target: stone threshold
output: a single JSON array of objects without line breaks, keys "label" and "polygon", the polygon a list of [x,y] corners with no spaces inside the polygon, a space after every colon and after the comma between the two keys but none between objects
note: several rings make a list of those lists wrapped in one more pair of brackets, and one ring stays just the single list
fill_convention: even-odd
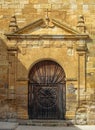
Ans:
[{"label": "stone threshold", "polygon": [[19,125],[26,125],[39,126],[70,126],[74,125],[74,121],[68,120],[18,120],[17,123],[18,121]]},{"label": "stone threshold", "polygon": [[[10,124],[10,123],[14,123],[11,125],[15,124],[20,125],[33,126],[73,126],[75,124],[74,120],[30,120],[16,119],[7,119],[3,120],[3,121]],[[0,128],[0,130],[1,130],[1,129]]]}]

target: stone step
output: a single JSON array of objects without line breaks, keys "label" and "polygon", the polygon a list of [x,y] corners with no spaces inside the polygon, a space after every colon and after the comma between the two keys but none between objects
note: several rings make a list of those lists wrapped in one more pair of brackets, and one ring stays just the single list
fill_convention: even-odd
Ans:
[{"label": "stone step", "polygon": [[5,122],[0,122],[0,130],[13,130],[17,128],[18,124],[18,123]]},{"label": "stone step", "polygon": [[17,122],[21,125],[26,125],[39,126],[69,126],[74,125],[74,121],[70,120],[18,120]]}]

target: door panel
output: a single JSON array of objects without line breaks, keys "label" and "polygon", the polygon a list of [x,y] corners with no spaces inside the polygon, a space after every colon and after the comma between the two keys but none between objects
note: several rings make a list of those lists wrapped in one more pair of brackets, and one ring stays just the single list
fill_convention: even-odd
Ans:
[{"label": "door panel", "polygon": [[29,107],[29,111],[28,111],[30,119],[63,119],[65,114],[65,80],[65,74],[61,66],[55,62],[46,60],[38,63],[31,69],[29,76],[29,104],[28,102]]},{"label": "door panel", "polygon": [[57,118],[58,115],[57,112],[58,114],[57,107],[58,98],[57,93],[57,88],[53,88],[52,90],[52,87],[51,87],[45,86],[47,87],[41,87],[41,88],[37,90],[37,96],[35,93],[36,104],[35,105],[37,106],[38,116],[37,114],[38,118],[48,119]]}]

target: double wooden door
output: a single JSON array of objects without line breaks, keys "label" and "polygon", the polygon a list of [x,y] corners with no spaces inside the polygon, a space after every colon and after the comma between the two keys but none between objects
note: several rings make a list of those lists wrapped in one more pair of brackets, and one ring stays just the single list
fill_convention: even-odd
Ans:
[{"label": "double wooden door", "polygon": [[30,119],[63,119],[65,115],[65,81],[65,74],[62,68],[56,63],[52,61],[43,61],[39,63],[38,63],[35,65],[34,66],[30,72],[29,77],[29,96],[28,107],[29,107],[28,111]]}]

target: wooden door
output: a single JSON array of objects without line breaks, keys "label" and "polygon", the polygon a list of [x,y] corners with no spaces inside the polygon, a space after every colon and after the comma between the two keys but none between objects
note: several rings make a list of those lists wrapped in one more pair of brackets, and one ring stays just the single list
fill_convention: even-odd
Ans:
[{"label": "wooden door", "polygon": [[65,86],[65,74],[61,66],[55,62],[46,60],[44,61],[42,61],[33,66],[33,67],[30,72],[29,77],[29,112],[29,117],[32,119],[63,119],[65,115],[65,108],[66,106],[65,99],[66,101],[65,97],[66,93]]}]

